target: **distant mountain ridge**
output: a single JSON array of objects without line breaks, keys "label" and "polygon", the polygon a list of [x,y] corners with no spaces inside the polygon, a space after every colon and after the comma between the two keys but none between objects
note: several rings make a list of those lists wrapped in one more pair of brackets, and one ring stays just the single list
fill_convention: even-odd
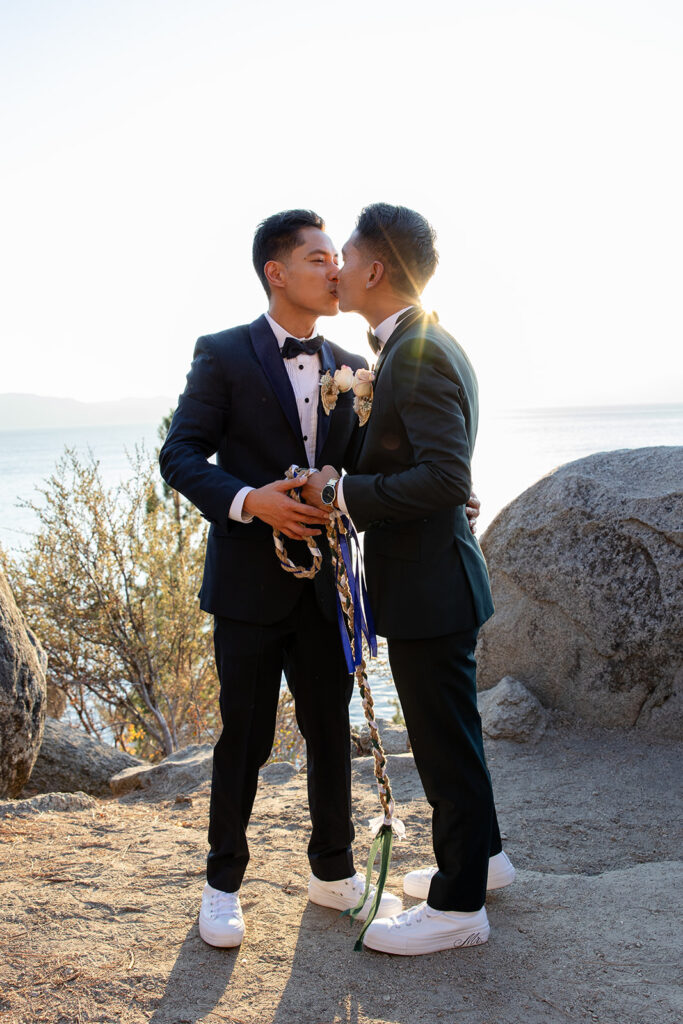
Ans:
[{"label": "distant mountain ridge", "polygon": [[133,424],[158,423],[176,404],[174,399],[164,396],[156,396],[148,398],[125,398],[113,401],[95,402],[82,402],[77,400],[17,393],[0,393],[0,431],[31,429],[42,429],[88,426],[109,426]]}]

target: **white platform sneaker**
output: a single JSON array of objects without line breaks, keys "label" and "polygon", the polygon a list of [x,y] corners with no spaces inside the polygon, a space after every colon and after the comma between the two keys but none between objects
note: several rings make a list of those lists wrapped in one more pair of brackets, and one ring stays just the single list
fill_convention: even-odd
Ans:
[{"label": "white platform sneaker", "polygon": [[478,945],[486,942],[489,936],[490,928],[485,908],[471,913],[434,910],[424,902],[394,917],[375,919],[370,925],[364,937],[364,945],[378,951],[402,955],[418,955],[449,949]]},{"label": "white platform sneaker", "polygon": [[244,936],[244,923],[238,893],[227,893],[213,888],[207,883],[204,887],[199,918],[199,933],[203,940],[210,945],[223,948],[239,946]]},{"label": "white platform sneaker", "polygon": [[[486,887],[488,891],[499,889],[511,884],[514,880],[516,875],[515,869],[506,853],[502,851],[489,859],[487,883]],[[431,880],[438,869],[434,866],[429,868],[419,869],[408,873],[404,878],[403,888],[405,893],[416,898],[426,900],[428,896]]]},{"label": "white platform sneaker", "polygon": [[[328,907],[342,911],[351,909],[356,906],[361,897],[365,881],[364,877],[357,873],[352,877],[335,881],[323,881],[311,875],[308,885],[308,894],[310,901],[318,905]],[[382,894],[377,913],[379,917],[388,917],[400,913],[402,909],[402,902],[400,898],[385,890]],[[358,920],[365,921],[370,911],[376,888],[371,886],[369,894],[358,916]]]}]

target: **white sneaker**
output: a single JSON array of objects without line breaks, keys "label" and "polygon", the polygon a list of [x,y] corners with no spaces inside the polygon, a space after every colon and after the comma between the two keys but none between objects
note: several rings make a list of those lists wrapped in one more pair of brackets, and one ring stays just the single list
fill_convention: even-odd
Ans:
[{"label": "white sneaker", "polygon": [[487,891],[499,889],[511,884],[515,880],[516,874],[515,869],[506,853],[502,850],[500,853],[490,858],[489,862],[487,882]]},{"label": "white sneaker", "polygon": [[[308,895],[311,902],[342,911],[351,909],[356,906],[363,892],[365,881],[364,877],[357,873],[350,878],[333,881],[323,881],[312,875],[309,880],[308,887]],[[402,902],[400,898],[385,890],[382,894],[377,912],[378,916],[387,917],[400,913],[402,909]],[[369,894],[361,910],[357,916],[358,920],[365,921],[369,913],[376,890],[376,886],[371,886]]]},{"label": "white sneaker", "polygon": [[228,893],[213,888],[207,883],[204,887],[199,918],[199,934],[208,945],[222,948],[239,946],[244,936],[244,925],[238,892]]},{"label": "white sneaker", "polygon": [[364,945],[374,950],[403,955],[425,954],[447,949],[478,945],[486,942],[491,931],[484,906],[477,912],[437,911],[424,902],[398,915],[390,918],[374,919],[364,936]]},{"label": "white sneaker", "polygon": [[[502,851],[489,859],[487,882],[487,891],[499,889],[511,884],[515,879],[516,871],[506,853]],[[420,899],[427,900],[431,881],[438,868],[434,866],[429,868],[419,869],[408,873],[404,878],[403,888],[406,894]]]}]

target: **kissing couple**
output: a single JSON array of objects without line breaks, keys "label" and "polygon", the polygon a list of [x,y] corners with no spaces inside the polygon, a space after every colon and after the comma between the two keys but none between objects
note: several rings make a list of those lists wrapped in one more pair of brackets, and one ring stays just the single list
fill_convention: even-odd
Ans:
[{"label": "kissing couple", "polygon": [[[379,203],[364,208],[339,256],[320,216],[308,210],[290,210],[268,217],[256,228],[252,262],[267,295],[268,309],[252,323],[201,336],[159,460],[163,479],[193,502],[210,523],[200,603],[212,617],[223,729],[214,750],[206,882],[199,917],[200,936],[213,947],[239,946],[246,931],[238,894],[250,858],[246,836],[259,776],[272,748],[282,672],[294,698],[298,724],[306,744],[308,797],[311,820],[309,900],[343,912],[358,905],[365,881],[354,869],[348,705],[353,689],[337,622],[334,581],[328,559],[313,580],[283,572],[273,550],[273,529],[289,537],[288,556],[300,566],[306,560],[306,539],[321,534],[333,508],[342,510],[364,534],[365,567],[370,603],[378,634],[387,638],[390,665],[425,794],[431,806],[436,866],[408,873],[403,891],[424,901],[404,912],[400,897],[385,891],[363,943],[374,950],[409,955],[486,942],[490,932],[485,906],[486,891],[512,883],[516,872],[502,848],[477,707],[475,649],[478,630],[493,612],[487,568],[473,529],[479,503],[471,494],[471,459],[478,425],[478,383],[466,353],[419,300],[438,263],[434,231],[423,216],[405,207]],[[324,403],[320,384],[342,369],[368,370],[368,361],[315,333],[317,317],[358,311],[368,321],[375,377],[365,373],[363,426],[353,389],[337,389],[336,402]],[[314,470],[305,480],[284,478],[292,464]],[[374,893],[370,889],[358,918],[367,918]]]}]

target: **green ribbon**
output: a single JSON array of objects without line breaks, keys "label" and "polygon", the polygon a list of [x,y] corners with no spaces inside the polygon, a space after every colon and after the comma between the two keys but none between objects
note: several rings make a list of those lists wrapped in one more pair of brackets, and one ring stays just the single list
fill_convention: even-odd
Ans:
[{"label": "green ribbon", "polygon": [[364,889],[358,904],[353,908],[342,913],[355,919],[366,902],[366,895],[369,891],[374,863],[378,852],[380,852],[380,865],[375,894],[366,920],[354,946],[354,951],[362,951],[364,935],[377,913],[386,881],[390,862],[393,839],[393,830],[390,825],[382,824],[371,846],[367,865]]}]

